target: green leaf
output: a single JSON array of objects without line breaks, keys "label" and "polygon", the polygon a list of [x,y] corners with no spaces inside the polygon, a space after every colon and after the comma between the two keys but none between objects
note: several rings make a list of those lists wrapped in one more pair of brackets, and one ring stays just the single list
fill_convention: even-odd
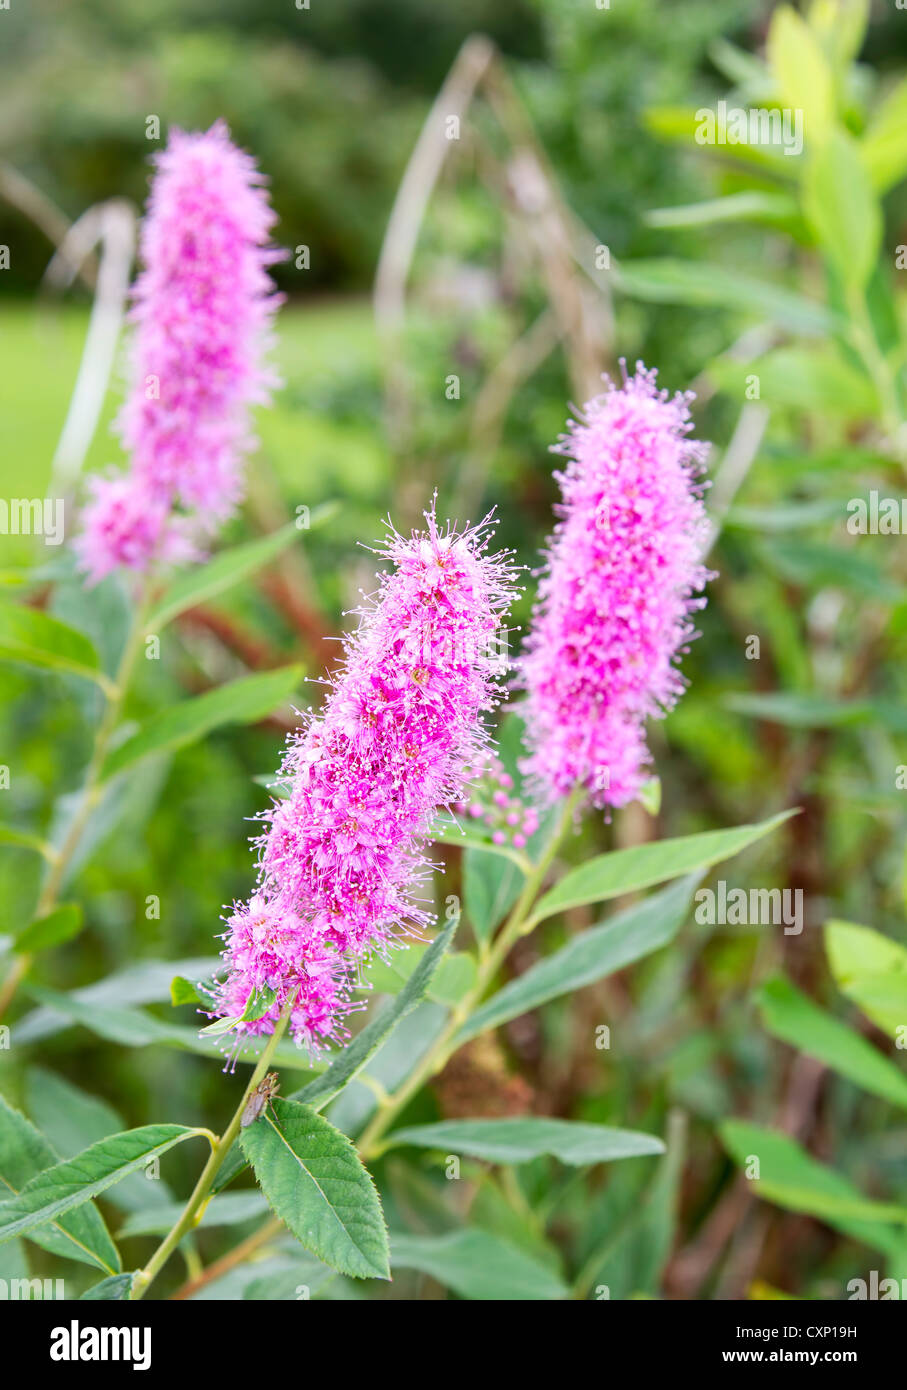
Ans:
[{"label": "green leaf", "polygon": [[[442,930],[420,958],[405,986],[392,1002],[365,1026],[340,1053],[322,1075],[290,1095],[289,1099],[320,1110],[339,1094],[357,1076],[393,1033],[402,1020],[414,1010],[427,994],[459,925],[456,918]],[[213,1182],[213,1192],[221,1191],[247,1166],[240,1149],[235,1144]]]},{"label": "green leaf", "polygon": [[811,1157],[791,1137],[739,1120],[730,1120],[718,1127],[721,1140],[735,1162],[746,1172],[754,1158],[759,1160],[759,1180],[751,1179],[758,1195],[788,1209],[818,1217],[834,1228],[867,1245],[889,1254],[896,1254],[903,1239],[903,1232],[890,1223],[893,1211],[890,1206],[870,1202],[845,1178]]},{"label": "green leaf", "polygon": [[171,1124],[159,1124],[136,1128],[97,1142],[72,1159],[60,1162],[35,1176],[12,1198],[0,1203],[0,1243],[30,1231],[83,1204],[146,1164],[149,1159],[160,1155],[184,1140],[202,1134],[199,1130]]},{"label": "green leaf", "polygon": [[[207,1228],[236,1225],[267,1215],[267,1201],[258,1191],[216,1195],[207,1205],[199,1225]],[[169,1202],[150,1210],[134,1212],[118,1230],[119,1241],[136,1236],[165,1234],[171,1230],[185,1209],[185,1202]]]},{"label": "green leaf", "polygon": [[419,961],[405,987],[392,1003],[367,1024],[340,1054],[325,1072],[293,1095],[292,1099],[320,1109],[338,1094],[362,1069],[389,1037],[398,1025],[420,1002],[427,994],[442,960],[454,937],[459,919],[453,919],[436,937]]},{"label": "green leaf", "polygon": [[483,942],[489,939],[495,927],[514,904],[523,886],[524,876],[514,863],[487,852],[485,848],[471,847],[465,851],[463,864],[464,886],[464,902],[467,918],[478,940]]},{"label": "green leaf", "polygon": [[[0,1193],[16,1198],[36,1176],[57,1163],[58,1156],[42,1133],[0,1096]],[[93,1204],[79,1211],[29,1232],[30,1239],[52,1253],[100,1268],[112,1274],[120,1269],[119,1255],[101,1215]],[[0,1202],[0,1213],[5,1209],[5,1202]]]},{"label": "green leaf", "polygon": [[[31,1066],[26,1073],[27,1112],[32,1120],[45,1135],[55,1150],[54,1160],[73,1157],[97,1141],[124,1130],[125,1126],[118,1112],[105,1101],[83,1091],[64,1078],[38,1066]],[[167,1183],[161,1179],[150,1183],[142,1173],[135,1173],[106,1193],[107,1199],[125,1211],[158,1209],[172,1199]]]},{"label": "green leaf", "polygon": [[[141,1047],[152,1045],[170,1046],[214,1059],[221,1058],[216,1037],[203,1038],[199,1029],[163,1021],[139,1009],[103,1004],[87,1000],[77,991],[67,994],[26,982],[21,988],[33,998],[74,1022],[81,1024],[97,1035],[124,1046]],[[303,1069],[310,1065],[303,1052],[290,1042],[282,1041],[274,1052],[275,1065]],[[235,1051],[236,1059],[255,1062],[260,1052],[260,1042],[251,1038]]]},{"label": "green leaf", "polygon": [[825,946],[831,972],[839,988],[850,999],[881,1029],[896,1038],[901,1038],[907,1025],[907,948],[873,929],[833,919],[825,926]]},{"label": "green leaf", "polygon": [[616,915],[601,925],[582,931],[552,955],[532,966],[523,974],[506,985],[472,1015],[459,1034],[459,1040],[464,1041],[561,995],[573,992],[626,966],[670,942],[679,930],[687,914],[692,894],[700,879],[698,874],[675,882],[660,892]]},{"label": "green leaf", "polygon": [[[220,553],[202,567],[182,572],[147,619],[146,631],[157,632],[175,617],[190,608],[206,602],[224,592],[274,559],[303,534],[294,521],[269,535],[252,540]],[[316,529],[336,513],[337,505],[330,503],[316,509],[310,518],[309,530]]]},{"label": "green leaf", "polygon": [[213,1009],[217,1003],[217,997],[212,987],[207,982],[193,982],[182,976],[177,975],[172,979],[170,988],[171,1004],[175,1007],[191,1003],[201,1004],[205,1008],[209,1010]]},{"label": "green leaf", "polygon": [[110,1277],[93,1286],[81,1295],[81,1301],[128,1301],[130,1297],[132,1286],[136,1271],[119,1274]]},{"label": "green leaf", "polygon": [[566,1164],[582,1166],[624,1158],[664,1153],[664,1144],[657,1136],[600,1125],[545,1118],[510,1117],[495,1119],[458,1120],[404,1128],[391,1133],[386,1141],[388,1147],[405,1144],[463,1154],[497,1163],[520,1164],[543,1155],[551,1155]]},{"label": "green leaf", "polygon": [[837,129],[819,149],[813,151],[807,165],[804,182],[804,210],[827,260],[836,270],[844,285],[861,292],[865,287],[878,259],[882,236],[882,218],[881,209],[854,139],[843,131]]},{"label": "green leaf", "polygon": [[834,318],[824,305],[778,285],[718,266],[701,262],[688,262],[663,258],[622,262],[619,268],[612,271],[617,287],[627,295],[647,301],[668,303],[698,307],[718,307],[754,314],[761,320],[768,318],[797,333],[824,336],[833,330]]},{"label": "green leaf", "polygon": [[695,227],[750,220],[773,223],[793,221],[799,213],[796,201],[788,194],[748,190],[692,204],[650,210],[643,215],[644,224],[658,228]]},{"label": "green leaf", "polygon": [[765,1026],[770,1033],[815,1058],[871,1093],[896,1105],[907,1107],[907,1078],[881,1053],[864,1038],[820,1008],[782,976],[764,982],[757,995]]},{"label": "green leaf", "polygon": [[806,728],[826,728],[879,724],[895,733],[907,733],[907,713],[901,705],[893,701],[871,700],[839,700],[817,694],[779,691],[762,693],[733,693],[724,697],[723,702],[727,708],[737,713],[793,727]]},{"label": "green leaf", "polygon": [[154,716],[136,733],[109,753],[101,769],[101,781],[105,780],[153,754],[186,746],[197,741],[213,729],[227,724],[256,722],[271,713],[296,689],[302,674],[301,666],[290,666],[241,678],[217,689],[183,702]]},{"label": "green leaf", "polygon": [[796,812],[790,809],[760,823],[725,830],[705,832],[643,845],[602,855],[567,873],[558,885],[545,894],[532,915],[533,922],[584,903],[601,901],[645,888],[685,874],[697,872],[731,857],[774,830]]},{"label": "green leaf", "polygon": [[[785,154],[781,149],[770,144],[746,143],[727,143],[728,125],[721,120],[721,113],[714,111],[716,137],[725,142],[701,146],[704,152],[710,152],[724,161],[729,160],[754,166],[767,171],[775,178],[793,182],[797,177],[799,159]],[[647,108],[644,113],[644,122],[647,128],[661,139],[678,143],[689,149],[697,141],[697,134],[702,128],[701,108],[658,105]]]},{"label": "green leaf", "polygon": [[54,857],[54,851],[52,846],[47,843],[40,837],[30,832],[24,831],[8,825],[0,825],[0,843],[32,850],[40,854],[50,862]]},{"label": "green leaf", "polygon": [[568,1298],[567,1287],[549,1268],[507,1241],[481,1230],[467,1229],[440,1236],[394,1235],[391,1247],[391,1262],[394,1268],[412,1268],[429,1275],[467,1299],[495,1301],[548,1301]]},{"label": "green leaf", "polygon": [[803,539],[773,538],[759,548],[768,566],[791,583],[813,588],[830,587],[889,603],[897,602],[904,595],[902,586],[887,576],[876,558],[859,551],[849,551],[828,543]]},{"label": "green leaf", "polygon": [[833,74],[816,35],[799,14],[788,5],[781,5],[773,12],[766,47],[767,58],[775,80],[780,106],[801,112],[809,145],[819,144],[826,139],[834,117],[834,89]]},{"label": "green leaf", "polygon": [[[785,406],[801,411],[815,411],[849,419],[861,419],[878,412],[878,391],[865,372],[845,359],[837,349],[827,343],[805,346],[780,346],[760,357],[743,363],[731,357],[718,357],[708,368],[709,375],[723,391],[743,400],[748,377],[758,377],[760,399],[772,407]],[[844,503],[825,503],[827,516],[845,516]],[[839,556],[847,554],[839,545],[836,552]]]},{"label": "green leaf", "polygon": [[[57,993],[54,997],[78,1007],[84,1005],[102,1008],[112,1005],[119,1007],[156,1002],[166,1002],[170,996],[170,986],[174,973],[199,978],[210,976],[224,963],[215,955],[172,961],[146,960],[117,971],[91,984],[65,994]],[[70,1026],[69,1009],[58,1009],[55,1004],[32,1012],[17,1024],[17,1041],[32,1043]]]},{"label": "green leaf", "polygon": [[48,914],[31,922],[14,940],[14,951],[31,954],[60,944],[73,938],[80,932],[84,924],[81,906],[74,903],[60,905]]},{"label": "green leaf", "polygon": [[40,668],[82,676],[109,688],[110,682],[101,670],[97,653],[89,639],[75,629],[39,610],[0,600],[0,658]]},{"label": "green leaf", "polygon": [[272,1006],[277,996],[277,990],[263,985],[260,989],[251,991],[245,1005],[240,1022],[254,1022],[264,1016]]},{"label": "green leaf", "polygon": [[[426,993],[426,997],[442,1004],[456,1005],[476,983],[477,967],[475,957],[467,951],[449,953],[441,962]],[[403,988],[430,947],[414,943],[392,953],[388,962],[377,958],[368,966],[367,979],[375,991],[395,995]]]},{"label": "green leaf", "polygon": [[907,173],[907,78],[901,78],[892,88],[876,110],[861,140],[860,148],[862,159],[874,189],[881,195],[901,181]]},{"label": "green leaf", "polygon": [[305,1248],[339,1272],[362,1278],[389,1278],[387,1234],[377,1192],[351,1141],[316,1112],[294,1101],[275,1099],[261,1118],[241,1132],[240,1143],[272,1208]]}]

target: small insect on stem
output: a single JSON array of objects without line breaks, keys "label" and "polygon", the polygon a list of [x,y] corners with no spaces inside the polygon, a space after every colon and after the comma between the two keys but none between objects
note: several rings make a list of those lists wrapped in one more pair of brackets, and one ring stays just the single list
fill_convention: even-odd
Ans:
[{"label": "small insect on stem", "polygon": [[258,1085],[248,1100],[242,1114],[240,1128],[246,1128],[256,1121],[279,1090],[279,1082],[277,1073],[271,1072]]}]

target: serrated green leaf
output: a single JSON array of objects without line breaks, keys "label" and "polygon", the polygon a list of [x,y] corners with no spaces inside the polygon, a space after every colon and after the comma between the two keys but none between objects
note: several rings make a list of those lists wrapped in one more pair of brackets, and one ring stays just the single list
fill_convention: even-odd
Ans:
[{"label": "serrated green leaf", "polygon": [[537,1117],[508,1117],[497,1119],[455,1120],[404,1128],[390,1133],[386,1142],[388,1147],[404,1144],[463,1154],[497,1163],[520,1164],[543,1155],[551,1155],[566,1164],[589,1165],[624,1158],[664,1153],[664,1143],[655,1136],[608,1126]]},{"label": "serrated green leaf", "polygon": [[394,1268],[412,1268],[429,1275],[467,1299],[495,1301],[550,1301],[568,1298],[567,1286],[549,1268],[509,1242],[482,1230],[466,1229],[439,1236],[394,1235],[391,1246],[391,1263]]},{"label": "serrated green leaf", "polygon": [[[26,1100],[29,1117],[45,1135],[55,1150],[55,1160],[73,1157],[99,1140],[123,1131],[125,1126],[118,1112],[105,1101],[81,1090],[66,1079],[38,1066],[31,1066],[26,1073]],[[158,1209],[172,1199],[167,1183],[160,1178],[150,1183],[142,1173],[135,1173],[107,1191],[106,1199],[126,1211]]]},{"label": "serrated green leaf", "polygon": [[711,831],[647,844],[602,855],[567,873],[557,886],[545,894],[532,915],[533,922],[580,904],[601,901],[707,868],[732,856],[771,832],[796,812],[791,809],[758,824],[740,826],[727,830]]},{"label": "serrated green leaf", "polygon": [[[16,1199],[34,1178],[57,1163],[58,1156],[45,1137],[18,1111],[11,1107],[0,1095],[0,1193]],[[92,1205],[29,1231],[29,1238],[52,1253],[92,1265],[110,1273],[120,1271],[119,1253],[96,1206]],[[1,1213],[6,1202],[0,1202]]]},{"label": "serrated green leaf", "polygon": [[561,995],[571,993],[624,967],[667,944],[678,932],[688,912],[692,894],[701,878],[695,875],[681,880],[658,893],[616,915],[599,926],[584,930],[551,956],[530,967],[526,972],[502,988],[473,1014],[459,1034],[459,1040],[464,1041]]},{"label": "serrated green leaf", "polygon": [[101,780],[107,779],[153,754],[176,749],[194,743],[215,728],[228,724],[256,722],[271,713],[291,695],[301,679],[302,667],[290,666],[241,678],[217,689],[183,702],[152,717],[140,730],[110,752],[102,765]]},{"label": "serrated green leaf", "polygon": [[63,943],[74,938],[81,930],[84,924],[81,906],[74,903],[60,905],[51,912],[33,921],[13,939],[15,952],[32,954]]},{"label": "serrated green leaf", "polygon": [[83,1204],[146,1164],[149,1159],[161,1155],[178,1143],[200,1134],[198,1130],[179,1125],[159,1124],[136,1128],[97,1142],[72,1159],[60,1162],[35,1176],[13,1197],[0,1203],[0,1243],[31,1231],[48,1221],[55,1221],[64,1213]]},{"label": "serrated green leaf", "polygon": [[766,1029],[774,1036],[796,1047],[871,1093],[896,1105],[907,1107],[907,1077],[887,1058],[859,1034],[820,1008],[781,975],[765,982],[756,994]]},{"label": "serrated green leaf", "polygon": [[387,1234],[377,1192],[351,1141],[316,1112],[297,1102],[275,1098],[271,1110],[241,1132],[240,1143],[272,1208],[305,1248],[336,1270],[358,1278],[389,1278]]}]

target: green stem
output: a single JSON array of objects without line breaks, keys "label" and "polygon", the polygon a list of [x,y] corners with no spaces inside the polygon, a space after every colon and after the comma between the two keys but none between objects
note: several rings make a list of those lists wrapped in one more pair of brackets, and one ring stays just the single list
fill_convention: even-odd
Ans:
[{"label": "green stem", "polygon": [[197,1226],[204,1213],[213,1181],[239,1134],[243,1113],[250,1098],[265,1075],[275,1050],[286,1029],[295,999],[295,992],[288,1000],[260,1057],[238,1106],[226,1129],[214,1145],[207,1162],[180,1216],[145,1267],[134,1276],[130,1297],[133,1301],[141,1299],[152,1282],[185,1235]]},{"label": "green stem", "polygon": [[[91,816],[102,795],[100,776],[107,749],[120,715],[138,654],[141,650],[147,613],[147,596],[142,594],[121,658],[114,683],[102,686],[106,705],[96,732],[91,756],[85,773],[79,802],[61,846],[54,856],[35,908],[35,917],[40,918],[51,912],[56,905],[72,859],[80,843]],[[18,956],[0,992],[0,1018],[9,1005],[22,979],[30,967],[33,956],[27,952]]]},{"label": "green stem", "polygon": [[409,1101],[429,1078],[441,1071],[457,1048],[458,1035],[487,992],[508,954],[531,920],[529,916],[550,866],[562,843],[584,792],[578,787],[565,802],[557,826],[540,859],[529,875],[518,900],[487,954],[480,962],[475,986],[464,997],[427,1053],[398,1089],[379,1103],[375,1115],[358,1140],[357,1145],[364,1160],[376,1157],[382,1149],[381,1141],[388,1127]]}]

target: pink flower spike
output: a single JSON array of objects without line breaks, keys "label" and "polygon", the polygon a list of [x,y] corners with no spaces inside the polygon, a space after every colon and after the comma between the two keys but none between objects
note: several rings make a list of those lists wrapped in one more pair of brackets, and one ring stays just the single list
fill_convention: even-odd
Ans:
[{"label": "pink flower spike", "polygon": [[121,483],[119,507],[149,511],[146,529],[122,516],[111,526],[109,494],[106,512],[89,503],[78,547],[81,566],[95,579],[117,564],[144,571],[156,563],[185,563],[185,553],[152,544],[146,531],[163,528],[163,517],[172,512],[178,532],[210,535],[235,509],[242,495],[242,460],[254,444],[250,423],[251,407],[267,402],[276,378],[263,362],[271,343],[271,322],[279,300],[266,269],[282,255],[268,243],[274,217],[253,159],[233,145],[222,121],[205,133],[172,132],[167,148],[157,156],[147,210],[139,233],[143,268],[133,292],[130,390],[117,422],[123,445],[131,457],[130,493]]},{"label": "pink flower spike", "polygon": [[542,796],[552,801],[582,784],[595,806],[621,806],[638,795],[650,759],[645,740],[645,720],[665,716],[685,688],[676,661],[696,634],[689,616],[706,601],[696,596],[711,576],[702,563],[708,526],[701,495],[706,446],[688,439],[690,393],[670,397],[655,386],[655,374],[640,363],[634,376],[590,402],[556,448],[569,462],[556,476],[562,491],[525,654],[519,663],[518,685],[527,692],[523,710],[530,754],[524,766]]},{"label": "pink flower spike", "polygon": [[[393,532],[382,552],[395,568],[381,575],[378,596],[360,612],[359,628],[347,639],[344,669],[329,682],[329,694],[320,717],[311,713],[288,749],[282,772],[291,794],[265,814],[268,828],[260,843],[259,890],[251,903],[231,917],[226,954],[228,970],[221,1013],[240,1015],[239,1003],[258,987],[263,971],[289,989],[294,981],[306,985],[309,953],[321,962],[328,991],[318,1030],[293,1015],[294,1033],[309,1042],[316,1031],[327,1037],[350,1004],[336,986],[341,971],[351,983],[361,959],[424,930],[433,920],[420,891],[432,867],[425,853],[427,836],[437,812],[463,799],[470,772],[486,754],[487,738],[481,716],[497,704],[502,663],[495,646],[512,592],[512,571],[505,557],[487,554],[488,527],[441,532],[431,511],[426,530],[405,539]],[[273,961],[249,953],[247,922],[261,918],[281,924]],[[257,1030],[274,1026],[271,1012]],[[315,1006],[310,992],[304,1005],[310,1014]]]}]

